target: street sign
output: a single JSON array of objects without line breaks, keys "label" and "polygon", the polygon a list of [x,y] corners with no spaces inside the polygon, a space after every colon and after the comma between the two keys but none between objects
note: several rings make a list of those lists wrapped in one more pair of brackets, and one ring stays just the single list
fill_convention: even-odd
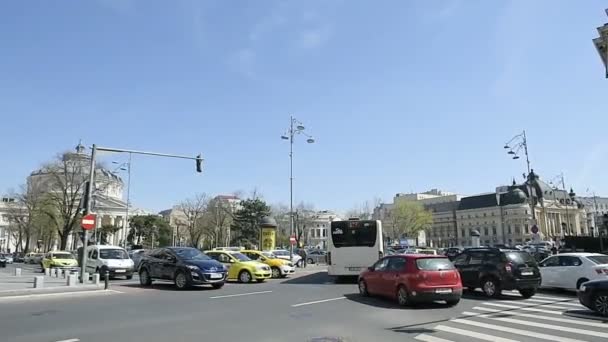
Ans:
[{"label": "street sign", "polygon": [[536,234],[540,231],[539,230],[537,225],[533,225],[531,228],[531,232],[534,234]]},{"label": "street sign", "polygon": [[296,244],[296,240],[295,236],[290,236],[290,243],[291,245],[295,245]]},{"label": "street sign", "polygon": [[89,215],[85,215],[81,220],[81,225],[82,229],[86,230],[90,230],[94,228],[95,228],[96,222],[96,215],[94,214],[87,214]]}]

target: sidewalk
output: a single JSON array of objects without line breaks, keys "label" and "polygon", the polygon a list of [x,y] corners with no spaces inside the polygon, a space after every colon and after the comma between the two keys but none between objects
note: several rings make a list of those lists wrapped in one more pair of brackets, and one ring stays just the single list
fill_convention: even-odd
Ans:
[{"label": "sidewalk", "polygon": [[[67,276],[65,279],[61,274],[59,277],[47,276],[40,272],[40,268],[34,265],[16,264],[11,264],[4,268],[0,268],[0,298],[5,297],[39,294],[70,292],[92,291],[102,289],[104,284],[96,285],[90,282],[83,284],[78,283],[74,286],[67,286]],[[34,278],[37,276],[42,276],[44,282],[43,287],[34,288]],[[21,268],[21,276],[14,276],[15,268]]]}]

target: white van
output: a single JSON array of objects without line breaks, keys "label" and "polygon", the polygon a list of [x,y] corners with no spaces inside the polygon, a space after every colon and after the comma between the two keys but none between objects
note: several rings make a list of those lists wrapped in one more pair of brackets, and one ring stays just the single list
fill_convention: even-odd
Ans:
[{"label": "white van", "polygon": [[102,279],[105,275],[105,270],[109,271],[109,277],[124,276],[129,280],[132,279],[134,270],[134,263],[130,258],[126,250],[121,247],[108,245],[93,245],[87,247],[87,252],[86,271],[90,274],[99,273]]}]

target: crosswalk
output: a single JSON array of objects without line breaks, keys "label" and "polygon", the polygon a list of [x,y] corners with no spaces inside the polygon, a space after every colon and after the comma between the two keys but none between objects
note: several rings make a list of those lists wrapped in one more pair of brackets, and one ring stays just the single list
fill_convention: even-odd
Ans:
[{"label": "crosswalk", "polygon": [[[608,323],[602,320],[595,320],[584,316],[585,309],[576,298],[539,295],[529,299],[514,298],[519,294],[505,292],[506,299],[482,302],[464,311],[457,317],[433,327],[429,327],[429,331],[415,336],[415,340],[426,342],[467,342],[482,341],[505,342],[549,341],[560,342],[591,342],[608,340]],[[512,300],[507,296],[514,296]]]}]

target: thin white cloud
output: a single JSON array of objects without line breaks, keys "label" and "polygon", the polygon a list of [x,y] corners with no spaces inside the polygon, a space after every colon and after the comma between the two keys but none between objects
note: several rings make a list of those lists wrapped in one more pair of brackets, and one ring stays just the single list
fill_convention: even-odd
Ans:
[{"label": "thin white cloud", "polygon": [[297,46],[304,49],[314,49],[318,48],[322,46],[329,40],[331,33],[328,27],[318,27],[316,28],[303,30],[299,33],[299,37],[297,41]]}]

